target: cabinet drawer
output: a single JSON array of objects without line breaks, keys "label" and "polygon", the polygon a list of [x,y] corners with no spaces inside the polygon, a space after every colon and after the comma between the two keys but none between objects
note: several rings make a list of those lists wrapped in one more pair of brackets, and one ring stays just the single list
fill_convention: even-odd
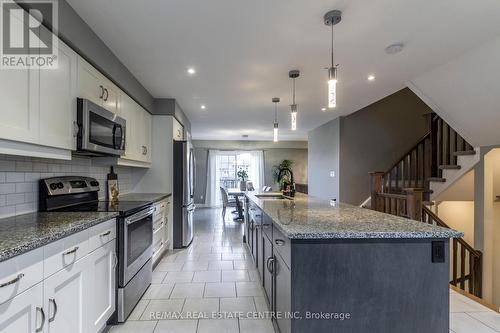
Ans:
[{"label": "cabinet drawer", "polygon": [[155,219],[157,216],[162,216],[166,215],[167,211],[167,207],[169,202],[166,200],[164,200],[154,205],[155,209],[154,215]]},{"label": "cabinet drawer", "polygon": [[154,244],[153,251],[152,259],[153,264],[157,261],[160,256],[161,256],[165,249],[165,243],[163,239],[161,239],[155,246]]},{"label": "cabinet drawer", "polygon": [[88,254],[89,250],[88,230],[83,231],[69,236],[49,244],[44,247],[44,277],[50,276],[69,265],[71,265]]},{"label": "cabinet drawer", "polygon": [[116,238],[116,219],[113,219],[106,222],[104,222],[89,229],[89,248],[88,252],[91,252],[102,246],[103,246],[112,240]]},{"label": "cabinet drawer", "polygon": [[162,222],[153,227],[153,244],[157,244],[159,241],[164,239],[165,231],[165,224]]},{"label": "cabinet drawer", "polygon": [[278,252],[281,256],[286,265],[289,267],[291,266],[291,243],[290,239],[283,235],[283,233],[275,226],[273,226],[273,244],[274,250]]},{"label": "cabinet drawer", "polygon": [[43,280],[43,248],[39,248],[22,255],[20,255],[0,263],[0,304],[7,301]]}]

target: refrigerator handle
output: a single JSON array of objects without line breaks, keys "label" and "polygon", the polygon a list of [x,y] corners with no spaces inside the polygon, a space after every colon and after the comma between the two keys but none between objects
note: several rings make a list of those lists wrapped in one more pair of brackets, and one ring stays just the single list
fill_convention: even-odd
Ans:
[{"label": "refrigerator handle", "polygon": [[191,198],[194,198],[195,187],[196,181],[196,169],[195,165],[196,161],[193,149],[190,150],[191,158],[192,177],[192,185],[191,194]]}]

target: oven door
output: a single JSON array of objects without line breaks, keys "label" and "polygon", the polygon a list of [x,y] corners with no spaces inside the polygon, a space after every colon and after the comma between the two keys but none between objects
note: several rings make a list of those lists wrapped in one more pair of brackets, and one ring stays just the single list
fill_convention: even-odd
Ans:
[{"label": "oven door", "polygon": [[126,121],[122,118],[113,113],[90,101],[85,99],[78,99],[78,105],[77,118],[79,130],[78,137],[78,150],[86,151],[104,154],[119,155],[124,154],[125,148],[125,143]]},{"label": "oven door", "polygon": [[124,287],[152,256],[153,228],[153,217],[154,207],[148,207],[148,208],[128,217],[120,219],[119,232],[119,286]]}]

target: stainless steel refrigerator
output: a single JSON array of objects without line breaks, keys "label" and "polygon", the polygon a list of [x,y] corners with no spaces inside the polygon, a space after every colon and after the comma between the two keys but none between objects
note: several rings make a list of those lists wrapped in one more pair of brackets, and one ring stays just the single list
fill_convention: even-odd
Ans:
[{"label": "stainless steel refrigerator", "polygon": [[190,141],[174,141],[173,150],[173,242],[174,248],[183,248],[189,246],[193,238],[193,214],[195,209],[194,200],[195,176],[195,160],[193,148]]}]

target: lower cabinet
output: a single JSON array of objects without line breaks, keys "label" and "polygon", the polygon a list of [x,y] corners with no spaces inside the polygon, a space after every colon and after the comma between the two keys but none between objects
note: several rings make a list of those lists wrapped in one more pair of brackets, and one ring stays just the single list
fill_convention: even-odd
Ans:
[{"label": "lower cabinet", "polygon": [[[115,228],[116,221],[113,219],[35,250],[0,263],[0,333],[97,333],[103,331],[107,321],[115,311],[115,288],[117,259],[116,254],[116,240],[108,238],[106,242],[91,248],[90,253],[88,243],[92,243],[97,236],[102,240],[107,235],[116,235]],[[81,251],[80,257],[71,263],[63,265],[56,270],[50,271],[54,266],[52,261],[54,248],[64,248],[68,248],[63,251],[58,263],[64,262],[65,254],[76,256],[77,251]],[[81,241],[78,246],[73,246],[75,241]]]},{"label": "lower cabinet", "polygon": [[288,317],[282,316],[291,313],[291,272],[279,254],[275,254],[273,266],[274,278],[274,292],[273,309],[283,315],[281,316],[277,317],[277,323],[281,333],[287,333],[291,332],[291,321]]},{"label": "lower cabinet", "polygon": [[115,270],[117,263],[117,258],[115,252],[115,242],[112,241],[90,254],[89,259],[90,267],[88,277],[88,285],[87,290],[92,291],[93,297],[89,300],[88,313],[88,327],[87,332],[98,332],[105,327],[107,321],[116,309],[115,296],[115,285],[116,281],[115,274]]},{"label": "lower cabinet", "polygon": [[0,305],[0,332],[18,333],[44,332],[45,318],[46,315],[43,309],[43,283],[39,283],[6,302]]},{"label": "lower cabinet", "polygon": [[273,253],[273,247],[271,242],[263,232],[262,237],[262,259],[264,267],[263,268],[263,284],[264,288],[271,311],[273,310],[273,291],[274,275],[272,270],[273,260],[274,262]]},{"label": "lower cabinet", "polygon": [[89,301],[95,292],[85,287],[90,271],[90,262],[89,257],[85,257],[46,279],[43,283],[44,285],[44,308],[46,312],[47,319],[45,332],[52,333],[61,333],[65,332],[80,333],[87,332],[87,313]]}]

